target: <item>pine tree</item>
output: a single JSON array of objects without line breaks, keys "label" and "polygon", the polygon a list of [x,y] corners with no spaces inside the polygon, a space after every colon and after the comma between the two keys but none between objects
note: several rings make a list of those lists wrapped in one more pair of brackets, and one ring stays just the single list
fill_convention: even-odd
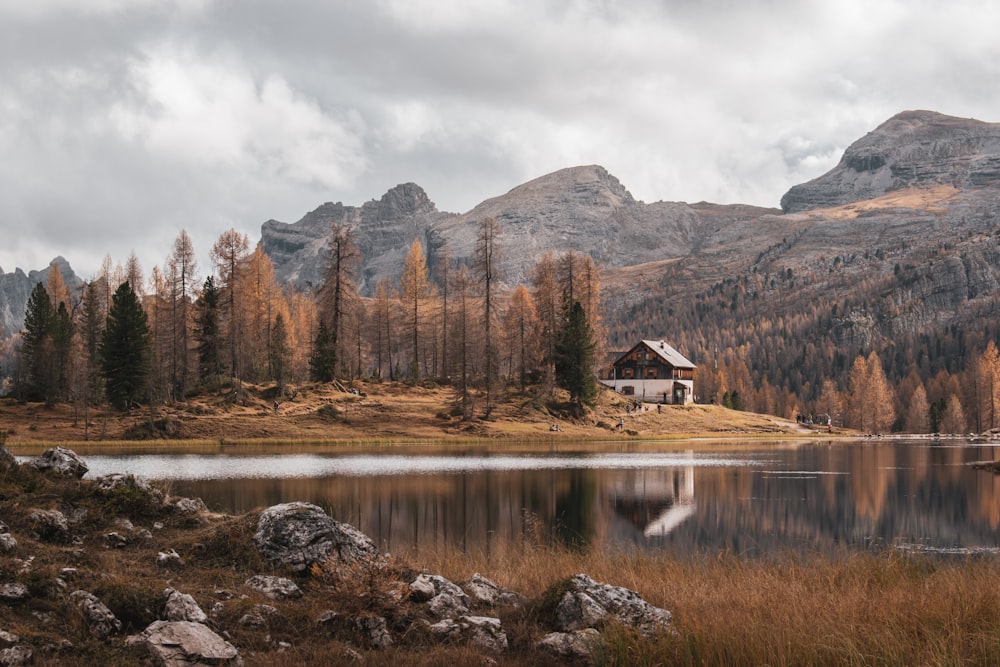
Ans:
[{"label": "pine tree", "polygon": [[289,369],[289,361],[288,332],[283,314],[278,312],[271,327],[270,344],[270,360],[273,376],[277,384],[279,394],[283,392]]},{"label": "pine tree", "polygon": [[219,325],[219,308],[220,292],[216,285],[212,276],[207,276],[201,294],[196,304],[197,309],[196,330],[195,336],[197,343],[198,365],[199,380],[203,381],[222,375],[221,350],[221,339]]},{"label": "pine tree", "polygon": [[570,398],[580,407],[593,404],[597,393],[596,380],[593,372],[595,347],[592,331],[589,325],[584,308],[579,301],[575,301],[570,309],[568,318],[556,351],[556,378],[559,385],[570,392]]},{"label": "pine tree", "polygon": [[128,281],[121,284],[114,294],[99,348],[102,375],[105,380],[105,391],[110,402],[119,409],[127,409],[142,396],[148,379],[149,365],[150,333],[146,313]]},{"label": "pine tree", "polygon": [[309,360],[310,372],[310,379],[317,382],[330,382],[335,378],[336,356],[333,350],[334,343],[326,324],[320,321],[313,345],[313,351]]},{"label": "pine tree", "polygon": [[37,283],[29,297],[26,308],[22,348],[22,354],[24,373],[22,378],[23,386],[18,393],[24,398],[43,397],[48,401],[52,398],[53,380],[52,374],[53,366],[51,336],[51,325],[54,315],[52,304],[45,286],[41,283]]}]

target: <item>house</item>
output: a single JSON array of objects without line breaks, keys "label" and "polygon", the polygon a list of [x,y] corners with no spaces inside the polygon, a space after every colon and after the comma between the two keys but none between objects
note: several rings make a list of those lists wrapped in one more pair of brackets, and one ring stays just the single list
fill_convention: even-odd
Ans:
[{"label": "house", "polygon": [[693,402],[693,377],[695,365],[663,340],[643,340],[616,358],[600,380],[603,384],[626,396],[632,396],[642,401],[669,404],[688,404]]}]

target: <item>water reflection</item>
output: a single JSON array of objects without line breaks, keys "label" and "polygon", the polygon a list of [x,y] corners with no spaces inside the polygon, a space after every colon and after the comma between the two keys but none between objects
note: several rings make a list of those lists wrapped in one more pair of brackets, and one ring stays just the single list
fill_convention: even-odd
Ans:
[{"label": "water reflection", "polygon": [[921,441],[741,448],[706,453],[662,452],[593,452],[570,454],[429,456],[386,455],[206,456],[87,457],[93,473],[125,470],[171,480],[174,493],[201,497],[213,509],[240,512],[292,500],[306,500],[323,506],[337,519],[355,524],[386,550],[396,553],[446,545],[488,552],[501,543],[559,543],[603,549],[628,548],[659,549],[680,555],[727,550],[750,556],[793,550],[832,553],[891,544],[929,552],[988,552],[1000,549],[1000,476],[970,468],[968,462],[1000,458],[997,445],[951,446]]}]

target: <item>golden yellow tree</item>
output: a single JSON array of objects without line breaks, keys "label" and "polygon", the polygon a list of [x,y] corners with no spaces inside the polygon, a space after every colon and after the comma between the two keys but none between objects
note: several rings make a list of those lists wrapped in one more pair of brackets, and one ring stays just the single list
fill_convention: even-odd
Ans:
[{"label": "golden yellow tree", "polygon": [[538,365],[539,357],[539,347],[537,342],[538,326],[538,319],[532,296],[524,285],[518,285],[511,295],[504,319],[507,348],[509,355],[509,373],[516,377],[522,394],[526,389],[528,373]]},{"label": "golden yellow tree", "polygon": [[420,377],[420,344],[423,319],[430,288],[427,276],[426,261],[422,245],[419,240],[414,240],[406,257],[400,281],[399,292],[400,301],[406,316],[408,332],[412,344],[409,368],[410,377],[415,380]]},{"label": "golden yellow tree", "polygon": [[929,430],[930,408],[925,388],[921,384],[916,386],[906,407],[904,422],[904,430],[911,433],[927,433]]}]

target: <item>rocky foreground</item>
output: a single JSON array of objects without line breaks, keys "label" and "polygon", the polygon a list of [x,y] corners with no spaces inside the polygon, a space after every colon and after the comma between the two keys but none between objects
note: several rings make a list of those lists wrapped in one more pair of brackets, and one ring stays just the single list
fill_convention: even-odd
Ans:
[{"label": "rocky foreground", "polygon": [[352,526],[334,520],[318,506],[297,501],[239,517],[211,514],[199,499],[175,497],[133,475],[112,475],[86,481],[87,464],[69,449],[56,447],[23,465],[0,446],[0,664],[99,664],[212,665],[392,662],[403,656],[421,657],[426,664],[453,662],[489,664],[587,664],[599,659],[608,649],[603,633],[612,628],[650,638],[672,635],[671,612],[649,605],[637,593],[577,574],[532,597],[499,585],[479,574],[459,584],[379,552],[373,541]]}]

